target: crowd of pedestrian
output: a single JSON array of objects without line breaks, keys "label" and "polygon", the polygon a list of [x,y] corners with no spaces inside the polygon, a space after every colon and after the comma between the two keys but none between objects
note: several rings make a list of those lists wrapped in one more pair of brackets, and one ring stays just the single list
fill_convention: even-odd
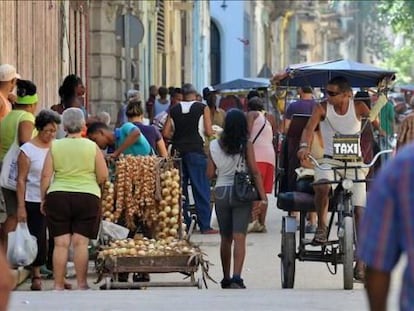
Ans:
[{"label": "crowd of pedestrian", "polygon": [[[183,215],[188,229],[195,213],[200,234],[220,234],[220,251],[223,274],[221,288],[245,288],[242,272],[246,249],[246,233],[251,232],[266,232],[267,197],[274,189],[277,146],[274,139],[280,133],[287,133],[293,116],[297,114],[313,115],[303,133],[298,155],[301,167],[309,169],[316,180],[330,178],[313,169],[305,157],[310,154],[322,156],[330,164],[332,127],[345,133],[356,132],[361,128],[360,117],[369,115],[369,106],[353,95],[346,81],[339,78],[331,80],[327,87],[328,104],[321,104],[316,101],[311,88],[303,87],[298,90],[299,100],[274,114],[266,109],[265,100],[258,91],[252,91],[245,97],[232,94],[226,96],[218,93],[211,86],[204,88],[201,95],[189,82],[181,87],[150,86],[148,98],[145,102],[139,90],[132,89],[125,92],[125,102],[121,105],[113,128],[110,115],[103,110],[90,117],[84,104],[85,88],[81,79],[73,74],[66,77],[58,91],[61,101],[49,109],[37,111],[39,100],[35,84],[20,77],[12,65],[0,65],[0,160],[4,161],[10,156],[13,145],[17,145],[15,186],[1,185],[1,202],[7,216],[0,228],[0,241],[3,248],[0,258],[0,267],[5,267],[5,253],[8,233],[14,231],[18,222],[27,222],[31,234],[37,238],[38,254],[31,267],[31,290],[42,290],[42,269],[47,270],[54,276],[54,290],[70,289],[72,285],[65,280],[69,246],[73,247],[78,289],[89,289],[86,278],[88,264],[88,242],[96,237],[100,221],[100,185],[109,177],[105,158],[114,160],[123,154],[136,156],[157,155],[161,157],[175,156],[181,158],[182,170]],[[314,242],[325,243],[327,238],[326,219],[329,187],[315,186],[317,213],[309,213],[309,232],[315,232]],[[240,162],[244,162],[257,187],[260,199],[249,203],[236,201],[232,195],[233,177]],[[363,280],[365,276],[363,260],[369,256],[362,252],[356,267],[356,276]],[[365,205],[365,191],[355,188],[354,203],[361,208]],[[212,201],[214,201],[219,230],[212,228]],[[0,289],[13,287],[7,278],[1,278]],[[358,225],[362,216],[362,210],[355,208]],[[373,119],[373,124],[381,131],[381,120]],[[385,130],[389,136],[393,126],[388,124]],[[8,300],[1,292],[0,305]],[[194,197],[194,207],[190,203],[190,197]]]},{"label": "crowd of pedestrian", "polygon": [[[106,159],[115,159],[122,154],[141,155],[174,156],[182,158],[182,191],[184,195],[183,214],[189,228],[192,213],[197,214],[197,224],[201,234],[213,234],[220,233],[223,270],[222,288],[245,288],[241,275],[245,253],[248,224],[260,221],[261,231],[265,231],[266,196],[272,190],[274,163],[273,137],[278,125],[264,110],[262,99],[255,93],[250,96],[249,112],[231,108],[247,109],[235,95],[221,98],[212,87],[207,87],[200,93],[190,84],[185,84],[181,87],[150,87],[148,100],[144,101],[139,90],[132,89],[125,92],[125,101],[120,107],[114,126],[108,113],[100,110],[95,116],[88,115],[84,97],[86,92],[82,80],[73,73],[65,77],[58,91],[60,102],[38,112],[39,97],[34,82],[22,79],[13,66],[5,64],[0,66],[0,157],[2,161],[10,157],[12,146],[16,145],[14,186],[1,185],[1,208],[6,214],[6,219],[0,226],[0,265],[2,276],[0,283],[0,306],[7,305],[8,291],[16,285],[9,275],[5,256],[8,240],[8,233],[15,230],[18,222],[26,222],[30,233],[37,238],[38,253],[31,267],[31,290],[43,290],[42,277],[45,273],[54,278],[54,290],[72,289],[72,285],[66,279],[66,267],[70,248],[72,246],[78,289],[89,289],[86,279],[88,264],[88,246],[90,239],[96,239],[101,216],[100,199],[100,185],[109,177]],[[216,156],[217,148],[222,148],[221,156],[235,161],[233,155],[237,153],[245,159],[259,186],[261,200],[254,205],[231,201],[217,195],[222,186],[231,186],[230,174],[234,174],[234,169],[224,168]],[[254,158],[262,152],[253,149],[253,142],[248,140],[254,130],[256,148],[273,148],[266,160]],[[211,224],[213,193],[216,193],[219,230],[213,229]],[[232,276],[230,266],[233,242],[236,256]],[[257,123],[266,122],[265,130],[257,132]],[[189,190],[194,198],[194,210],[190,209]],[[233,222],[232,217],[240,218],[237,214],[243,209],[244,217]],[[206,175],[216,175],[217,170],[217,175],[211,182]],[[240,149],[244,149],[248,152],[243,157]],[[233,136],[239,140],[232,143]]]}]

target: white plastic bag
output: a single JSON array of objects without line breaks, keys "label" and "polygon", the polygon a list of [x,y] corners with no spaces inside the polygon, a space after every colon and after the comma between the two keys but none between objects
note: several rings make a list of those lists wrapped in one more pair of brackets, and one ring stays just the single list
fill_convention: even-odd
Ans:
[{"label": "white plastic bag", "polygon": [[18,222],[17,226],[15,231],[8,234],[8,239],[7,258],[9,262],[12,266],[27,266],[31,264],[36,258],[38,250],[37,243],[37,239],[33,236],[30,233],[26,222]]},{"label": "white plastic bag", "polygon": [[126,239],[129,233],[129,229],[119,225],[106,221],[103,220],[101,224],[102,224],[101,229],[99,236],[102,240],[102,237],[104,240],[105,236],[109,236],[112,239]]},{"label": "white plastic bag", "polygon": [[21,118],[26,113],[22,112],[19,117],[17,123],[16,128],[16,132],[14,140],[12,144],[9,148],[3,159],[0,175],[0,186],[7,189],[11,190],[16,191],[17,185],[17,181],[18,169],[17,162],[18,156],[20,152],[20,148],[18,140],[18,130]]},{"label": "white plastic bag", "polygon": [[16,191],[17,183],[17,175],[18,173],[17,160],[20,150],[20,148],[15,141],[11,146],[4,157],[3,162],[2,169],[0,175],[0,186],[7,189]]}]

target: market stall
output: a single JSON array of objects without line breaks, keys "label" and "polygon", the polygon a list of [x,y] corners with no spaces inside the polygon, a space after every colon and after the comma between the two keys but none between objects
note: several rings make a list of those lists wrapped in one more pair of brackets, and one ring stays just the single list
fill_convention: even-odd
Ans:
[{"label": "market stall", "polygon": [[[187,233],[182,214],[181,173],[181,163],[180,159],[171,158],[167,159],[153,156],[123,156],[116,161],[111,180],[105,183],[102,196],[102,213],[104,221],[125,225],[131,232],[136,232],[138,223],[146,227],[145,234],[129,234],[128,238],[116,239],[105,238],[101,243],[96,262],[96,269],[98,273],[98,282],[105,278],[106,289],[119,288],[135,288],[155,286],[195,286],[201,289],[203,281],[207,288],[206,280],[208,276],[208,262],[200,248],[189,241],[191,230]],[[119,282],[120,273],[170,273],[177,272],[184,274],[190,279],[186,282]],[[202,272],[202,277],[197,279],[196,274],[200,267]]]}]

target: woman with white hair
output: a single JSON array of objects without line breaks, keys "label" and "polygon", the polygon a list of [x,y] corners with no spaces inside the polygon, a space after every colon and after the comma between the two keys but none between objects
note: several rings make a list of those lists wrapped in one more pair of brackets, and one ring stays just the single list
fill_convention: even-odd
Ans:
[{"label": "woman with white hair", "polygon": [[74,250],[74,260],[78,289],[88,289],[87,279],[88,259],[88,247],[89,239],[94,239],[97,235],[101,216],[100,199],[100,186],[106,179],[108,175],[108,170],[102,153],[94,142],[82,137],[81,133],[85,126],[84,114],[80,108],[67,108],[62,115],[62,121],[67,137],[54,141],[46,157],[41,179],[41,186],[42,212],[46,214],[50,236],[54,238],[53,266],[54,290],[63,290],[65,286],[64,281],[69,247],[72,243]]}]

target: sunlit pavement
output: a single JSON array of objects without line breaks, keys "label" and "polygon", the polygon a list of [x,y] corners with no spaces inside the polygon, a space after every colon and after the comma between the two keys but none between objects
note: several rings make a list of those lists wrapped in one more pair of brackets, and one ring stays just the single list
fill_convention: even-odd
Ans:
[{"label": "sunlit pavement", "polygon": [[[270,198],[267,225],[268,233],[253,233],[248,235],[248,247],[243,276],[248,290],[221,290],[217,284],[207,280],[209,288],[200,290],[195,287],[174,287],[162,288],[150,287],[145,290],[120,290],[102,291],[98,290],[80,291],[75,290],[60,292],[51,291],[53,281],[47,280],[43,281],[44,292],[29,292],[30,282],[23,283],[18,290],[13,293],[10,310],[83,310],[110,311],[121,310],[137,310],[145,308],[149,310],[176,310],[180,309],[201,310],[357,310],[368,310],[365,293],[362,284],[355,283],[354,290],[346,291],[342,289],[342,271],[340,266],[337,275],[331,275],[325,263],[297,262],[296,267],[295,289],[291,290],[281,289],[280,280],[280,261],[277,255],[280,249],[280,230],[282,211],[277,210],[275,198]],[[196,233],[192,237],[192,242],[199,244],[206,253],[211,264],[209,273],[215,280],[220,281],[222,277],[219,256],[219,235],[201,235]],[[393,276],[393,282],[389,304],[389,310],[397,310],[398,304],[398,287],[401,280],[401,264]],[[151,281],[157,282],[170,281],[184,281],[182,274],[151,274]],[[96,278],[91,265],[90,284],[93,289],[97,289],[100,284],[93,284]],[[69,279],[70,283],[76,284],[75,279]]]}]

